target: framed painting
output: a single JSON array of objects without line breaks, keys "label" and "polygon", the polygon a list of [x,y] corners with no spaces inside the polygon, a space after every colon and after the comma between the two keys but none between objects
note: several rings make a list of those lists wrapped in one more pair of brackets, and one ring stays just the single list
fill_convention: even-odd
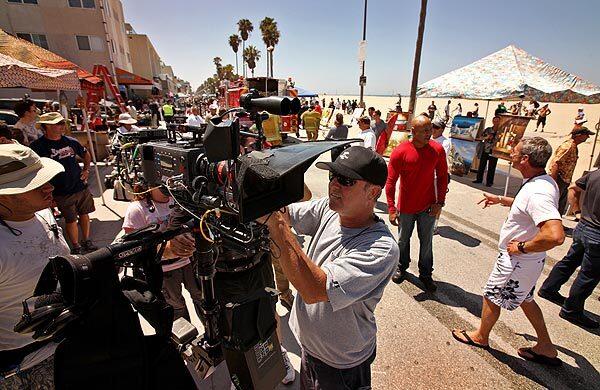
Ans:
[{"label": "framed painting", "polygon": [[532,117],[521,116],[506,114],[501,114],[496,134],[494,146],[492,152],[493,156],[506,160],[510,160],[510,154],[512,150],[519,142],[522,138],[526,128],[531,118]]}]

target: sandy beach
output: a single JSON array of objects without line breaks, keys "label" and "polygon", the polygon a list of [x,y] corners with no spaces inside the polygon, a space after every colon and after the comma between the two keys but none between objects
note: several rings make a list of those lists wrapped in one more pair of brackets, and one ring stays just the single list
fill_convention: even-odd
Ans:
[{"label": "sandy beach", "polygon": [[[524,136],[532,136],[537,135],[546,138],[555,150],[567,138],[573,126],[573,122],[579,106],[583,106],[588,120],[586,125],[590,130],[595,131],[595,126],[600,120],[600,104],[593,105],[586,104],[548,103],[552,113],[548,117],[545,132],[535,132],[536,121],[531,119]],[[435,98],[418,98],[415,112],[426,112],[429,105],[433,99],[440,113],[442,113],[447,101],[451,99],[451,110],[455,109],[459,102],[462,106],[464,114],[475,109],[474,103],[478,103],[480,116],[486,117],[486,123],[490,123],[499,101],[490,101],[488,110],[488,101],[478,100]],[[366,107],[372,106],[381,111],[383,120],[389,111],[394,108],[398,100],[398,96],[365,96]],[[592,136],[587,142],[579,146],[579,158],[574,175],[574,181],[578,178],[588,169],[594,140]],[[359,99],[358,95],[334,95],[320,94],[319,99],[325,98],[327,105],[331,99]],[[402,97],[402,105],[405,111],[408,107],[409,97]],[[349,137],[358,133],[358,126],[353,126],[350,130]],[[498,164],[500,169],[506,169],[506,163],[501,159]],[[594,162],[600,151],[600,147],[596,147],[594,154]],[[512,102],[506,100],[506,107],[510,106]],[[547,104],[540,101],[541,105]]]}]

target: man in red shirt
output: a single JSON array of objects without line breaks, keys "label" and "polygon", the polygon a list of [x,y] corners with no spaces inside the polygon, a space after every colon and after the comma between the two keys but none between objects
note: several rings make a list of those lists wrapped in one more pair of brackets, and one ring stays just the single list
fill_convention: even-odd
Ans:
[{"label": "man in red shirt", "polygon": [[[447,176],[448,171],[445,152],[442,146],[431,139],[432,131],[431,121],[426,114],[421,114],[411,121],[411,127],[412,139],[397,146],[391,154],[388,166],[388,176],[385,189],[387,198],[390,222],[399,227],[399,245],[400,251],[398,269],[392,279],[396,283],[400,283],[405,279],[410,260],[410,240],[416,223],[420,245],[419,256],[419,278],[428,291],[434,292],[437,288],[432,279],[433,263],[433,256],[432,245],[435,220],[444,205],[446,192],[448,183]],[[400,177],[400,185],[397,206],[395,202],[396,184]],[[437,185],[433,182],[437,176]]]}]

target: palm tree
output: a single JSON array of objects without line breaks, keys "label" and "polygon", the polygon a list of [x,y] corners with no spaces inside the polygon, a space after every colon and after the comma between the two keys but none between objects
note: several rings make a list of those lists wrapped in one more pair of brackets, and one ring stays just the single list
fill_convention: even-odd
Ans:
[{"label": "palm tree", "polygon": [[[269,17],[265,17],[260,24],[260,28],[262,35],[263,41],[267,47],[274,47],[279,43],[280,33],[277,27],[277,22],[273,18]],[[269,50],[267,54],[267,60],[270,61],[270,76],[273,77],[273,50]]]},{"label": "palm tree", "polygon": [[234,51],[236,59],[236,74],[239,74],[238,65],[238,59],[237,52],[238,54],[239,44],[242,42],[240,37],[236,34],[233,34],[229,36],[229,44],[233,51]]},{"label": "palm tree", "polygon": [[[240,33],[242,41],[242,53],[246,52],[245,51],[245,42],[248,40],[250,32],[252,32],[254,27],[253,26],[250,20],[246,19],[240,19],[238,22],[238,29]],[[243,62],[243,74],[245,78],[246,76],[245,66],[245,62],[244,60]],[[245,59],[243,55],[243,60]]]},{"label": "palm tree", "polygon": [[219,57],[214,57],[213,60],[213,62],[216,68],[216,73],[218,78],[219,76],[219,79],[221,75],[222,63],[222,59]]},{"label": "palm tree", "polygon": [[243,53],[243,57],[248,66],[251,70],[252,74],[252,77],[254,77],[254,70],[256,66],[256,62],[260,59],[260,56],[261,52],[254,47],[256,46],[250,45],[248,47],[244,49]]},{"label": "palm tree", "polygon": [[234,70],[233,65],[229,64],[225,64],[227,65],[222,66],[221,71],[222,75],[221,79],[226,80],[233,81],[237,79],[237,75],[234,72]]}]

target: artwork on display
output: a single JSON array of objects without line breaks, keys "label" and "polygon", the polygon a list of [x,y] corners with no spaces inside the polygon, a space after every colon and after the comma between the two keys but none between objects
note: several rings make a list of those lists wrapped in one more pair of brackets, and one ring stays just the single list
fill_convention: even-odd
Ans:
[{"label": "artwork on display", "polygon": [[383,156],[390,157],[392,152],[395,148],[397,146],[402,143],[410,140],[410,134],[405,131],[392,131],[391,135],[386,148],[383,153]]},{"label": "artwork on display", "polygon": [[322,114],[320,124],[321,127],[327,127],[332,116],[334,110],[331,108],[324,108]]},{"label": "artwork on display", "polygon": [[389,157],[394,148],[401,143],[410,139],[410,136],[407,125],[409,114],[405,112],[398,113],[394,111],[390,111],[387,116],[386,120],[387,126],[386,132],[390,135],[385,149],[382,156]]},{"label": "artwork on display", "polygon": [[475,142],[458,138],[453,138],[451,141],[452,146],[451,146],[449,159],[450,163],[450,172],[455,175],[462,176],[469,172],[476,157],[476,151],[478,142]]},{"label": "artwork on display", "polygon": [[510,161],[510,154],[512,150],[522,138],[531,117],[521,116],[506,114],[501,114],[495,139],[495,143],[493,148],[492,155],[499,158]]},{"label": "artwork on display", "polygon": [[450,131],[450,137],[452,138],[470,141],[480,140],[483,130],[484,118],[478,117],[472,117],[460,116],[456,115],[453,119]]},{"label": "artwork on display", "polygon": [[353,123],[358,121],[359,118],[363,115],[364,109],[364,108],[357,107],[354,111],[351,119],[350,124],[354,124]]},{"label": "artwork on display", "polygon": [[408,121],[409,113],[407,112],[395,113],[397,112],[391,112],[388,115],[388,120],[387,122],[389,126],[392,119],[394,121],[392,125],[392,131],[408,131]]}]

